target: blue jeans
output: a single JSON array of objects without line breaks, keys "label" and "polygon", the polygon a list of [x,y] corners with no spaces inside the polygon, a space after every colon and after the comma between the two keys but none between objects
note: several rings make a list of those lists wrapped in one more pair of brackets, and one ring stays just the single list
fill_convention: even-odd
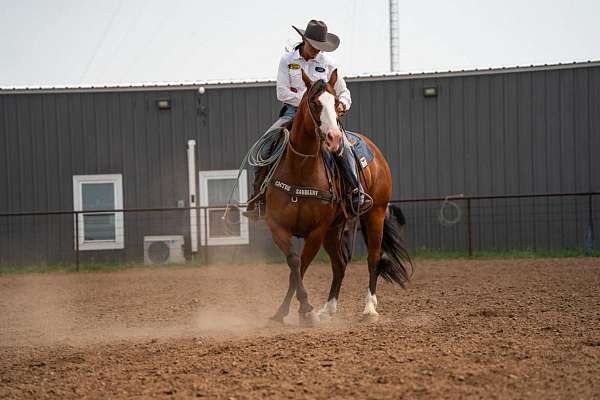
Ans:
[{"label": "blue jeans", "polygon": [[358,188],[362,193],[362,186],[358,174],[358,170],[351,143],[345,134],[343,134],[342,141],[344,147],[343,154],[348,157],[348,163],[350,167],[350,171],[353,176],[358,184]]}]

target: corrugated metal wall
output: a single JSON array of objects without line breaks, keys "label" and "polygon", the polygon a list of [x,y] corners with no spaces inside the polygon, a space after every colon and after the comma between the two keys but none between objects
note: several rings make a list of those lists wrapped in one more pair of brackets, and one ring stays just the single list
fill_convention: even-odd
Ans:
[{"label": "corrugated metal wall", "polygon": [[[394,199],[454,195],[491,195],[600,190],[600,66],[571,68],[499,73],[378,80],[349,81],[354,103],[345,124],[348,129],[366,134],[379,145],[392,167],[394,179]],[[186,145],[188,139],[198,140],[197,164],[200,170],[235,169],[251,144],[276,117],[279,108],[273,86],[209,87],[202,96],[194,90],[96,92],[80,93],[66,91],[55,93],[0,94],[0,212],[10,212],[73,209],[72,175],[122,173],[125,208],[174,207],[178,200],[188,199]],[[571,247],[581,242],[587,223],[587,198],[556,200],[501,200],[474,202],[473,216],[475,245],[478,249]],[[5,218],[0,221],[0,263],[16,259],[68,261],[72,254],[72,217],[25,217],[9,221]],[[410,223],[409,235],[412,247],[464,249],[464,224],[446,229],[435,219],[440,205],[403,205]],[[101,252],[97,257],[132,257],[141,254],[141,237],[145,234],[190,233],[184,214],[159,216],[139,213],[126,216],[126,252]],[[439,96],[428,99],[421,93],[426,86],[437,86]],[[156,99],[170,98],[172,110],[157,110]],[[268,243],[261,226],[252,231],[252,240]],[[600,209],[600,199],[595,199],[594,208]]]},{"label": "corrugated metal wall", "polygon": [[[498,195],[596,191],[600,188],[600,67],[456,76],[452,77],[354,83],[349,84],[355,104],[348,116],[347,127],[367,134],[379,144],[391,165],[395,181],[394,198],[436,197],[462,193],[466,195]],[[474,245],[476,249],[541,249],[571,247],[582,244],[588,222],[587,198],[570,198],[547,200],[493,200],[473,202]],[[464,249],[466,234],[462,223],[450,228],[442,227],[437,220],[440,205],[403,205],[411,224],[411,246],[447,249]],[[423,87],[437,86],[439,97],[427,98],[423,96]],[[600,219],[600,199],[594,199],[596,227]]]},{"label": "corrugated metal wall", "polygon": [[[188,139],[196,139],[198,144],[197,166],[202,170],[237,169],[249,146],[259,136],[259,128],[276,115],[277,105],[270,87],[250,89],[218,89],[201,96],[194,90],[109,92],[0,95],[0,140],[2,144],[0,164],[0,213],[73,209],[73,175],[121,173],[123,177],[123,203],[125,208],[177,207],[177,200],[187,201],[188,188],[186,147]],[[0,218],[0,263],[60,262],[73,260],[73,218],[69,216],[45,216],[38,217]],[[143,254],[143,235],[184,234],[189,249],[189,216],[179,212],[160,213],[140,212],[125,215],[125,251],[82,252],[82,256],[99,260],[140,258]],[[171,101],[171,110],[158,110],[156,100],[165,98]]]}]

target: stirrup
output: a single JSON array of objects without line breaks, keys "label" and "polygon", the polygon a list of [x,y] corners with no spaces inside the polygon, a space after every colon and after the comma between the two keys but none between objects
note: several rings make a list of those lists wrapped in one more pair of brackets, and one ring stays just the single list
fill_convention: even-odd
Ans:
[{"label": "stirrup", "polygon": [[[349,193],[348,197],[349,208],[352,215],[358,217],[369,211],[373,207],[373,202],[372,198],[368,194],[363,192],[357,188]],[[360,196],[363,196],[362,204],[360,201]],[[360,204],[356,205],[355,206],[355,202]]]},{"label": "stirrup", "polygon": [[262,210],[263,203],[261,198],[257,198],[252,201],[249,204],[246,211],[242,212],[242,215],[251,220],[255,221],[260,220],[265,218],[265,214]]}]

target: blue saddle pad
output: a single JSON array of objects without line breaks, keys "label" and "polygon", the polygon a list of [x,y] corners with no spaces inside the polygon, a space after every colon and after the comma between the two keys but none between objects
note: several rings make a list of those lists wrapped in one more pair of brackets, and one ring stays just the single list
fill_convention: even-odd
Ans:
[{"label": "blue saddle pad", "polygon": [[[368,146],[366,142],[357,134],[349,131],[345,131],[352,145],[353,150],[356,157],[362,169],[366,168],[370,162],[374,159],[374,154]],[[332,175],[335,175],[335,162],[332,155],[327,151],[323,151],[323,153],[326,164],[332,173]]]},{"label": "blue saddle pad", "polygon": [[360,164],[361,168],[366,168],[369,163],[374,159],[374,154],[368,146],[366,142],[357,134],[349,131],[345,131],[348,137],[353,146],[354,153]]}]

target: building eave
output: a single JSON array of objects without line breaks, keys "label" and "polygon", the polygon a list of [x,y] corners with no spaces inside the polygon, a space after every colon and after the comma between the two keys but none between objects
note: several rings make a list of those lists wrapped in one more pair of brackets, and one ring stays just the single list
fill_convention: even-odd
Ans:
[{"label": "building eave", "polygon": [[[12,94],[86,93],[105,92],[158,91],[195,90],[202,88],[207,90],[218,89],[264,87],[271,87],[275,85],[275,80],[236,80],[214,81],[170,82],[131,84],[76,86],[28,87],[0,87],[0,95]],[[600,66],[600,61],[593,61],[522,66],[498,67],[483,69],[477,69],[454,71],[439,71],[412,73],[359,74],[345,77],[347,82],[355,82],[424,79],[432,79],[452,77],[488,75],[542,71],[587,68]]]}]

